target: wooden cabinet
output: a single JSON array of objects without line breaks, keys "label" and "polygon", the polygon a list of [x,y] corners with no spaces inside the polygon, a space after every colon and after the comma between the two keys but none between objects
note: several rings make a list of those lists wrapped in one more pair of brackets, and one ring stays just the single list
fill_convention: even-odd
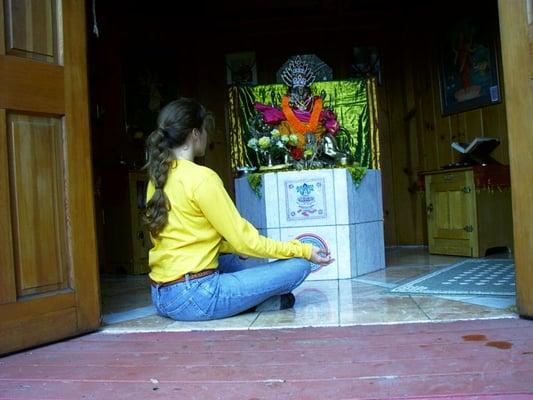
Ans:
[{"label": "wooden cabinet", "polygon": [[433,254],[442,254],[481,257],[485,256],[488,249],[499,247],[506,247],[512,252],[512,224],[511,195],[508,174],[508,168],[504,166],[495,166],[485,167],[478,166],[467,168],[433,171],[425,173],[425,185],[429,252]]},{"label": "wooden cabinet", "polygon": [[151,246],[149,234],[144,224],[145,199],[148,179],[146,174],[138,172],[129,172],[129,204],[131,227],[132,258],[126,271],[131,274],[143,274],[149,272],[148,261],[148,251]]},{"label": "wooden cabinet", "polygon": [[113,176],[109,174],[104,216],[105,252],[106,263],[104,271],[110,273],[142,274],[149,272],[148,263],[148,252],[151,245],[148,232],[143,224],[143,219],[145,196],[148,179],[146,174],[135,171],[120,171]]}]

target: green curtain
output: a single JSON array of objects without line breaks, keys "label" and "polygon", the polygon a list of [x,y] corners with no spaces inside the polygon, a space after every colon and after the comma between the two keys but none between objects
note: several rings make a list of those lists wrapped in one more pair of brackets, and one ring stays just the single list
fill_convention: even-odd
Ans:
[{"label": "green curtain", "polygon": [[[349,152],[362,167],[369,167],[373,165],[371,146],[369,109],[367,99],[367,82],[361,78],[356,80],[348,80],[317,82],[311,85],[311,90],[314,95],[322,95],[324,99],[324,107],[331,108],[335,113],[340,126],[346,130],[338,133],[336,138],[339,146],[344,152]],[[255,102],[281,107],[281,97],[287,93],[287,86],[282,84],[273,84],[269,85],[245,86],[231,86],[228,90],[228,117],[231,146],[231,159],[232,169],[235,173],[237,167],[255,165],[252,161],[254,156],[252,149],[247,148],[246,144],[249,138],[249,122],[256,113],[254,106]]]}]

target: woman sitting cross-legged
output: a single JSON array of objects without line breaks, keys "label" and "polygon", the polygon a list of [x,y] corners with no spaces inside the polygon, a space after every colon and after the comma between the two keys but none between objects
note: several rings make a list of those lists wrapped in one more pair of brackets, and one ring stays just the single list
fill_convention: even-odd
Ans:
[{"label": "woman sitting cross-legged", "polygon": [[[220,178],[213,170],[195,163],[194,158],[204,156],[208,135],[214,129],[214,118],[201,105],[192,99],[181,98],[166,105],[159,114],[156,129],[147,140],[149,184],[147,191],[147,206],[146,217],[153,244],[149,257],[152,300],[159,314],[177,320],[206,320],[229,317],[248,310],[267,311],[292,307],[294,299],[291,291],[301,284],[310,272],[311,264],[329,265],[333,260],[330,255],[322,253],[321,249],[294,240],[285,242],[273,240],[263,236],[247,221],[242,218],[226,191]],[[278,260],[247,268],[239,261],[241,255]]]}]

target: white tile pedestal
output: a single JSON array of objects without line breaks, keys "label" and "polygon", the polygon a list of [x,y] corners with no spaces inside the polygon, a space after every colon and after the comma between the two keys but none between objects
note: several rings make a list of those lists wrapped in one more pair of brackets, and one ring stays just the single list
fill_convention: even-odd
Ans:
[{"label": "white tile pedestal", "polygon": [[[380,170],[368,170],[357,188],[354,184],[350,174],[345,168],[268,173],[262,175],[261,198],[254,193],[245,176],[235,180],[236,203],[241,215],[249,221],[264,235],[270,238],[280,240],[288,240],[296,238],[328,249],[336,260],[328,266],[315,269],[307,280],[338,279],[348,279],[381,269],[385,267],[381,180]],[[250,259],[248,263],[256,263],[264,260]]]}]

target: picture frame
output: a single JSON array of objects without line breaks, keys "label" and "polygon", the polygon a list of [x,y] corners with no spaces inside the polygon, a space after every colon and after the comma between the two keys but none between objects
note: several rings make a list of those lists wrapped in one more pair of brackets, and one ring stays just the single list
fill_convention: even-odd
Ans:
[{"label": "picture frame", "polygon": [[441,104],[441,111],[443,115],[448,115],[463,112],[485,106],[501,103],[501,88],[499,80],[495,32],[498,32],[489,19],[479,17],[475,18],[465,18],[451,22],[441,30],[442,34],[439,41],[439,80]]},{"label": "picture frame", "polygon": [[136,63],[135,60],[127,63],[130,67],[124,72],[122,92],[123,94],[123,108],[125,123],[125,129],[128,137],[139,140],[144,140],[156,127],[158,113],[164,105],[176,98],[178,93],[176,76],[173,69],[169,67],[160,65],[155,62]]},{"label": "picture frame", "polygon": [[226,54],[225,60],[226,62],[226,83],[229,85],[257,85],[258,82],[257,77],[256,57],[255,52],[242,52],[238,53],[232,53]]},{"label": "picture frame", "polygon": [[362,77],[366,79],[375,76],[376,78],[376,82],[380,87],[382,84],[381,61],[380,52],[376,46],[352,46],[352,62],[351,66],[354,76],[358,78]]}]

